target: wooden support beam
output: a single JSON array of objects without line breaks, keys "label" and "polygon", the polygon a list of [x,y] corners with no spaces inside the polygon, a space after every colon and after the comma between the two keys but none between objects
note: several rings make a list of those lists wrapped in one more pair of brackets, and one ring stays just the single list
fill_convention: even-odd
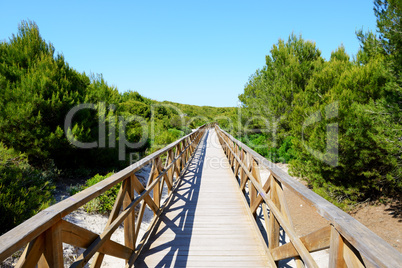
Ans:
[{"label": "wooden support beam", "polygon": [[[132,182],[135,190],[138,194],[142,194],[145,190],[144,186],[142,184],[134,174],[132,176],[133,180]],[[156,213],[158,209],[158,207],[150,196],[146,196],[144,200],[152,210]]]},{"label": "wooden support beam", "polygon": [[[282,184],[272,176],[272,180],[274,180],[277,182],[276,185],[276,192],[279,199],[279,203],[281,204],[281,210],[282,214],[292,230],[294,230],[294,226],[292,221],[290,211],[287,205],[287,203],[284,194]],[[299,256],[295,256],[294,261],[295,259],[296,266],[297,268],[301,268],[305,266],[304,265]]]},{"label": "wooden support beam", "polygon": [[[62,241],[73,246],[83,248],[88,248],[92,243],[95,240],[99,237],[99,235],[79,226],[69,222],[62,220]],[[123,259],[128,260],[131,255],[134,251],[131,249],[118,243],[111,240],[105,242],[103,246],[99,248],[99,252],[119,258]]]},{"label": "wooden support beam", "polygon": [[344,240],[343,253],[344,260],[348,268],[349,267],[364,268],[365,266],[363,261],[361,257],[359,252],[348,242]]},{"label": "wooden support beam", "polygon": [[39,263],[38,268],[47,267],[54,268],[60,268],[64,267],[63,253],[62,238],[62,234],[61,221],[59,221],[56,223],[44,233],[45,237],[45,244],[43,257]]},{"label": "wooden support beam", "polygon": [[[330,244],[330,240],[331,228],[329,225],[318,230],[304,236],[300,238],[301,241],[309,252],[313,252],[329,248]],[[299,255],[293,244],[290,242],[284,245],[282,245],[270,251],[275,261],[279,261],[280,260],[299,256]]]},{"label": "wooden support beam", "polygon": [[[270,208],[269,229],[268,228],[269,236],[268,234],[269,239],[268,243],[269,245],[269,249],[271,250],[279,246],[280,225],[271,208],[271,206],[268,207]],[[270,199],[274,205],[280,209],[280,205],[279,200],[277,195],[276,184],[275,186],[276,182],[273,178],[270,181]]]},{"label": "wooden support beam", "polygon": [[[156,185],[153,191],[153,199],[158,208],[160,207],[161,196],[160,187],[160,180],[157,180]],[[160,158],[156,157],[153,163],[153,164],[155,167],[152,179],[152,181],[156,180],[159,174],[159,171],[161,163]]]},{"label": "wooden support beam", "polygon": [[[253,158],[250,158],[250,164],[251,172],[254,177],[259,184],[261,183],[260,178],[260,173],[259,169],[258,164]],[[250,208],[256,203],[257,195],[258,192],[257,191],[254,185],[253,185],[250,180],[249,190],[250,202]],[[252,213],[255,218],[256,215],[256,211],[255,209]]]},{"label": "wooden support beam", "polygon": [[[251,212],[254,213],[255,213],[258,207],[262,202],[263,204],[263,199],[261,195],[262,194],[258,194],[258,195],[255,202],[254,202],[250,208]],[[272,178],[269,175],[269,177],[265,183],[264,184],[263,189],[266,194],[268,194],[269,191],[271,186],[271,182],[270,182]]]},{"label": "wooden support beam", "polygon": [[343,249],[344,245],[343,238],[333,226],[331,226],[330,250],[329,255],[329,268],[343,268],[347,267],[343,257]]},{"label": "wooden support beam", "polygon": [[[135,249],[135,210],[131,210],[133,211],[128,215],[124,221],[124,236],[125,246],[133,250]],[[132,176],[126,180],[127,182],[127,188],[125,196],[123,203],[123,207],[125,208],[129,206],[134,199],[134,179],[135,181],[134,175]]]},{"label": "wooden support beam", "polygon": [[[305,264],[309,267],[313,267],[318,268],[318,267],[316,263],[304,245],[298,237],[294,231],[289,225],[283,217],[280,212],[276,205],[270,200],[267,201],[268,205],[270,209],[271,213],[273,213],[275,217],[278,221],[289,237],[291,242],[294,246],[303,260]],[[271,188],[274,188],[272,186],[271,184]]]},{"label": "wooden support beam", "polygon": [[134,209],[137,204],[144,199],[146,195],[147,195],[154,189],[156,185],[159,181],[159,179],[156,179],[143,194],[136,198],[134,200],[113,222],[94,242],[90,245],[84,253],[80,255],[77,259],[70,267],[83,267],[89,260],[99,249],[106,241],[109,241],[110,237],[113,233],[124,220]]},{"label": "wooden support beam", "polygon": [[36,266],[44,251],[45,246],[45,236],[46,235],[42,234],[30,242],[26,247],[24,251],[16,265],[16,268],[34,267]]},{"label": "wooden support beam", "polygon": [[[127,179],[122,182],[120,189],[115,201],[114,205],[107,222],[105,228],[109,227],[110,225],[116,218],[120,212],[128,185],[128,183]],[[98,252],[94,255],[94,259],[91,265],[92,268],[100,268],[103,261],[104,255],[102,252]]]}]

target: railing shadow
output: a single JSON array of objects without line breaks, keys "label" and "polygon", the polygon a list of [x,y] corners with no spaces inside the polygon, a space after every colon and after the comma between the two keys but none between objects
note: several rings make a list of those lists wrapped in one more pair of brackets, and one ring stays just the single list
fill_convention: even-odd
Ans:
[{"label": "railing shadow", "polygon": [[185,266],[187,263],[189,249],[192,236],[194,217],[200,189],[202,172],[203,168],[207,145],[207,139],[210,132],[206,132],[195,155],[172,197],[161,215],[150,236],[150,240],[146,244],[142,252],[134,264],[135,267],[168,267]]}]

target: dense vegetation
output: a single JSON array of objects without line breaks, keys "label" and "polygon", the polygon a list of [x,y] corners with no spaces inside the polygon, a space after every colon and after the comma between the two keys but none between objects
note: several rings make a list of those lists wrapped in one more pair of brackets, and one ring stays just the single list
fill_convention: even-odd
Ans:
[{"label": "dense vegetation", "polygon": [[[32,21],[23,21],[18,29],[18,33],[5,42],[0,43],[0,206],[0,234],[8,230],[52,203],[52,192],[55,182],[66,177],[75,177],[90,176],[99,172],[103,174],[113,170],[118,170],[123,166],[170,143],[220,114],[234,110],[234,108],[225,108],[203,107],[155,101],[142,96],[136,92],[119,93],[117,89],[108,85],[101,75],[89,75],[78,72],[69,66],[62,54],[56,54],[55,48],[41,37],[38,26]],[[69,112],[73,108],[85,103],[92,105],[77,111],[72,118],[72,123],[66,135],[64,126]],[[73,142],[97,143],[84,149]],[[133,151],[137,156],[129,158]],[[104,178],[96,176],[92,181]],[[203,115],[196,118],[191,118],[195,115]],[[101,206],[106,211],[108,206]]]},{"label": "dense vegetation", "polygon": [[[88,187],[105,178],[106,173],[130,164],[130,153],[136,153],[136,159],[163,147],[201,125],[213,121],[271,160],[290,163],[294,175],[304,177],[313,189],[324,197],[341,206],[371,198],[400,196],[402,189],[402,75],[401,71],[402,55],[402,8],[397,0],[375,0],[375,11],[379,36],[369,32],[358,31],[357,36],[361,44],[361,50],[352,58],[343,46],[334,51],[328,60],[324,59],[315,44],[292,34],[287,41],[279,40],[266,57],[266,65],[251,76],[240,98],[244,109],[204,107],[167,102],[158,102],[131,91],[122,93],[107,84],[101,75],[89,75],[78,72],[69,66],[62,54],[57,54],[53,45],[42,38],[36,23],[24,20],[9,41],[0,43],[0,216],[0,235],[52,203],[55,184],[67,177],[92,177],[83,188]],[[107,212],[118,188],[113,188],[103,196],[88,204],[86,209]],[[74,114],[70,128],[65,131],[66,118],[72,108],[85,103],[90,105]],[[85,142],[89,148],[83,149],[75,141]]]},{"label": "dense vegetation", "polygon": [[314,43],[292,34],[287,41],[281,40],[273,46],[266,58],[266,65],[251,76],[240,98],[245,111],[242,120],[246,122],[250,129],[261,129],[261,133],[246,136],[242,133],[242,139],[268,158],[289,162],[294,175],[304,177],[314,190],[326,198],[341,206],[370,198],[375,199],[381,197],[396,197],[402,193],[402,89],[402,34],[402,8],[397,1],[383,1],[377,0],[374,7],[379,35],[358,31],[357,36],[361,44],[361,48],[355,57],[350,57],[342,46],[333,51],[329,60],[325,60]]}]

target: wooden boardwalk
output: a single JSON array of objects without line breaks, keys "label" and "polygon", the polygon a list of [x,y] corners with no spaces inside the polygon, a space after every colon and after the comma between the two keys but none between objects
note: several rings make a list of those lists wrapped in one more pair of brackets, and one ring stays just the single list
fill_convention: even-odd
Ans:
[{"label": "wooden boardwalk", "polygon": [[[275,165],[214,124],[206,124],[189,134],[90,187],[40,212],[0,237],[0,263],[21,248],[26,247],[15,267],[64,267],[63,244],[86,249],[70,267],[84,267],[92,259],[91,267],[101,267],[105,254],[127,261],[126,267],[174,267],[275,267],[290,267],[290,258],[299,267],[361,267],[401,267],[402,254],[349,215],[302,185]],[[67,221],[64,217],[120,183],[120,189],[104,230],[99,234]],[[296,234],[284,189],[300,197],[328,221],[325,226],[301,237]],[[139,237],[141,227],[150,226],[144,219],[144,212],[147,207],[155,213],[150,225],[151,229]],[[148,165],[152,166],[146,186],[136,177],[136,172]],[[124,244],[109,239],[122,224],[124,225]],[[161,191],[166,188],[170,191],[166,203],[161,206]],[[326,259],[316,258],[319,253],[329,249]]]},{"label": "wooden boardwalk", "polygon": [[246,202],[240,191],[226,157],[217,138],[215,130],[209,130],[202,141],[195,156],[172,198],[159,219],[143,251],[135,263],[135,267],[249,267],[268,267],[266,249]]}]

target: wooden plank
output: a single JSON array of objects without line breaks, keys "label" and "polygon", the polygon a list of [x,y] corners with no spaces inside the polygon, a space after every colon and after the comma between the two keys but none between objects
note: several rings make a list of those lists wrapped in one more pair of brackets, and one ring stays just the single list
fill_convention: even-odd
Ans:
[{"label": "wooden plank", "polygon": [[60,267],[60,268],[64,267],[63,255],[62,236],[61,221],[59,221],[46,231],[45,236],[44,259],[46,260],[46,266],[44,262],[40,262],[43,264],[38,267],[47,267],[56,268]]},{"label": "wooden plank", "polygon": [[[132,177],[134,178],[133,182],[132,180],[133,186],[136,192],[139,194],[143,193],[145,190],[144,186],[141,183],[135,175],[133,173]],[[146,196],[145,199],[145,200],[148,205],[154,212],[155,213],[157,212],[158,208],[154,201],[153,200],[150,196]]]},{"label": "wooden plank", "polygon": [[[178,189],[172,192],[173,196],[164,211],[154,224],[149,240],[145,242],[144,250],[135,263],[137,268],[143,258],[149,266],[161,265],[157,259],[170,260],[169,254],[177,249],[178,262],[172,262],[171,266],[180,264],[192,266],[195,257],[202,259],[204,264],[211,260],[217,265],[235,266],[242,262],[242,267],[257,264],[265,266],[269,263],[267,253],[264,249],[264,242],[257,229],[256,225],[241,193],[237,190],[238,186],[228,163],[223,163],[227,168],[221,170],[211,169],[210,165],[204,165],[202,170],[195,168],[200,173],[193,173],[186,175],[182,180]],[[202,147],[196,153],[194,161],[200,161],[196,158],[201,155],[205,157],[224,157],[223,151],[219,148],[210,148],[213,146],[206,146],[206,152],[201,154]],[[244,254],[233,255],[232,251],[246,253]],[[197,166],[197,162],[189,162],[190,166]],[[211,134],[208,138],[209,141],[213,136],[216,140],[216,135]],[[181,262],[182,257],[190,262]],[[248,261],[244,263],[239,259],[243,258]],[[211,154],[213,152],[219,152],[219,155]],[[270,265],[274,265],[272,257]],[[220,255],[220,250],[226,253]]]},{"label": "wooden plank", "polygon": [[347,267],[352,267],[363,268],[365,267],[362,260],[361,259],[360,255],[346,240],[343,247],[343,256]]},{"label": "wooden plank", "polygon": [[[88,248],[94,240],[96,240],[99,236],[99,235],[79,226],[69,222],[62,220],[62,242],[72,245],[76,247],[84,248]],[[129,258],[133,252],[133,250],[118,243],[111,240],[109,240],[104,243],[104,245],[98,250],[103,254],[111,255],[112,256],[123,259],[129,259]]]},{"label": "wooden plank", "polygon": [[156,185],[159,180],[153,181],[149,188],[142,194],[136,198],[130,204],[115,220],[94,242],[90,245],[84,253],[80,255],[77,259],[70,267],[83,267],[89,260],[99,249],[104,243],[110,239],[110,237],[113,233],[129,214],[133,211],[135,207],[139,202],[145,198]]},{"label": "wooden plank", "polygon": [[[269,229],[266,231],[269,233],[268,236],[269,240],[268,241],[269,249],[271,250],[278,247],[279,245],[280,226],[277,217],[279,215],[275,215],[272,210],[270,205],[269,207],[270,208]],[[278,195],[277,196],[276,182],[273,178],[270,181],[271,185],[270,188],[270,200],[271,198],[273,204],[280,209],[280,205]]]},{"label": "wooden plank", "polygon": [[[263,201],[263,199],[261,195],[259,194],[256,199],[256,200],[252,206],[250,208],[251,212],[254,213],[255,213],[258,207]],[[271,185],[270,179],[271,181],[272,176],[269,176],[269,177],[264,184],[263,189],[267,195],[270,189]]]},{"label": "wooden plank", "polygon": [[[281,210],[282,214],[292,230],[294,230],[294,226],[292,221],[290,211],[287,204],[283,191],[283,189],[281,183],[274,178],[271,179],[276,181],[276,192],[279,199],[279,203],[281,204]],[[299,256],[295,256],[294,260],[297,268],[301,268],[304,267],[303,263],[300,258]]]},{"label": "wooden plank", "polygon": [[347,267],[345,262],[343,258],[343,247],[344,245],[343,240],[341,236],[336,229],[332,226],[331,227],[330,247],[329,260],[329,268],[340,268]]},{"label": "wooden plank", "polygon": [[36,238],[27,245],[23,253],[19,259],[16,265],[17,268],[34,267],[36,266],[38,262],[44,251],[45,236],[43,234]]},{"label": "wooden plank", "polygon": [[[127,179],[122,182],[112,210],[109,217],[105,227],[106,228],[115,220],[119,213],[122,207],[125,194],[127,190],[128,184]],[[94,259],[90,266],[93,268],[100,268],[103,260],[104,258],[104,254],[100,252],[98,252],[94,255]]]},{"label": "wooden plank", "polygon": [[[124,221],[124,240],[125,246],[133,250],[135,249],[135,216],[134,209],[126,218]],[[128,207],[135,198],[134,195],[134,182],[135,178],[131,175],[130,178],[126,180],[128,185],[123,203],[123,208],[124,208]]]},{"label": "wooden plank", "polygon": [[[331,227],[327,226],[311,233],[300,238],[301,241],[309,252],[313,252],[329,248],[330,244],[330,237]],[[276,262],[280,260],[300,256],[291,242],[287,243],[287,244],[280,246],[276,248],[271,251],[273,257]]]},{"label": "wooden plank", "polygon": [[281,214],[279,210],[274,203],[270,200],[269,199],[267,203],[271,212],[274,214],[276,219],[277,219],[284,230],[289,237],[292,243],[298,252],[301,258],[303,259],[304,263],[308,265],[308,267],[318,267],[316,263],[304,245],[293,230],[286,221]]},{"label": "wooden plank", "polygon": [[[181,180],[182,181],[184,173],[187,169],[189,163],[187,163],[183,169],[184,170],[181,170],[176,182],[173,187],[171,193],[160,208],[150,224],[147,231],[143,236],[140,242],[135,251],[131,256],[128,263],[127,262],[127,267],[131,267],[141,253],[148,239],[152,232],[152,231],[159,219],[158,217],[162,214],[166,206],[166,205],[170,203],[174,197],[173,193],[177,191],[177,189],[180,185]],[[198,139],[194,139],[194,141],[197,141],[196,149],[198,149],[201,138],[205,136],[203,132],[201,137],[201,135],[197,135]],[[176,158],[176,159],[180,159],[180,155],[184,152],[180,152]],[[192,160],[194,156],[194,153],[190,158],[189,160]],[[151,187],[150,186],[150,181],[147,188]],[[171,164],[175,164],[175,161],[171,163]],[[143,205],[141,208],[143,212]],[[179,152],[179,149],[177,149],[177,152]]]}]

